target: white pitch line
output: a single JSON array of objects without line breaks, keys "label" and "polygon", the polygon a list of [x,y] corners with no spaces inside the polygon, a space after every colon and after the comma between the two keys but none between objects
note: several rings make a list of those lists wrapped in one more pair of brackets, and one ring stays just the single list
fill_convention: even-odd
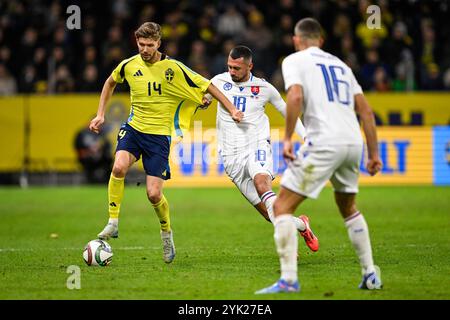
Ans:
[{"label": "white pitch line", "polygon": [[[76,251],[83,250],[83,247],[80,248],[72,247],[64,248],[0,248],[0,253],[3,252],[20,252],[31,251],[29,252],[36,251],[58,251],[63,250]],[[115,247],[114,250],[123,250],[127,251],[140,250],[158,250],[162,248],[158,247],[149,247],[137,246],[133,246],[131,247]]]},{"label": "white pitch line", "polygon": [[[81,251],[85,248],[83,247],[78,248],[76,247],[50,248],[45,248],[39,247],[41,248],[0,248],[0,253],[5,252],[23,252],[46,251],[59,251],[63,250],[72,251],[77,251],[81,250]],[[113,250],[135,251],[142,250],[161,250],[161,246],[146,247],[140,246],[130,246],[128,247],[113,247]],[[242,249],[255,249],[255,247],[239,247]],[[203,247],[202,245],[201,249],[207,249],[211,247]],[[200,249],[200,247],[194,247],[191,249]],[[235,250],[233,248],[229,250]]]}]

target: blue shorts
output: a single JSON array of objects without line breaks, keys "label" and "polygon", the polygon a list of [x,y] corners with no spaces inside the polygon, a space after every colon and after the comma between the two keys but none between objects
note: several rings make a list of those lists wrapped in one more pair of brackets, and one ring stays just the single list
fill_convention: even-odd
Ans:
[{"label": "blue shorts", "polygon": [[171,137],[164,135],[148,134],[140,132],[131,127],[128,123],[124,123],[120,129],[118,134],[116,152],[120,150],[124,150],[129,152],[135,156],[137,160],[142,156],[143,167],[147,175],[158,177],[164,180],[170,179],[169,155],[170,151]]}]

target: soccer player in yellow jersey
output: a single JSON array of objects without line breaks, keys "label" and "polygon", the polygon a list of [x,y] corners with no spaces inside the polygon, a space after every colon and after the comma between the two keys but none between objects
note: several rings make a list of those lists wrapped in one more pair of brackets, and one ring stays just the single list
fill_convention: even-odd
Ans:
[{"label": "soccer player in yellow jersey", "polygon": [[100,98],[97,115],[91,122],[89,128],[96,133],[100,132],[104,119],[105,109],[117,83],[122,83],[125,79],[130,86],[131,108],[129,118],[123,125],[118,134],[115,159],[108,186],[109,220],[105,228],[98,235],[98,239],[118,238],[118,219],[124,191],[124,179],[130,167],[142,156],[143,165],[146,173],[146,182],[147,196],[155,211],[160,222],[164,261],[168,263],[172,262],[175,256],[175,249],[170,222],[169,207],[168,203],[162,192],[164,180],[170,179],[169,156],[171,136],[180,130],[180,110],[188,104],[193,102],[199,105],[207,105],[211,102],[205,97],[209,93],[219,101],[227,109],[234,121],[239,122],[243,119],[243,113],[236,108],[211,82],[188,68],[180,62],[169,58],[158,50],[161,44],[161,26],[153,22],[146,22],[135,31],[135,35],[139,53],[132,57],[121,62],[108,78],[104,84]]}]

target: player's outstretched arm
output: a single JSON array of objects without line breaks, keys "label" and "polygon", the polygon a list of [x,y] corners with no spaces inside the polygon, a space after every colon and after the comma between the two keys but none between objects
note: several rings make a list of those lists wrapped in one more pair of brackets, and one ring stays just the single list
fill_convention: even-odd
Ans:
[{"label": "player's outstretched arm", "polygon": [[372,110],[363,94],[356,94],[355,97],[355,110],[359,115],[362,123],[364,134],[365,134],[368,151],[368,159],[367,170],[371,176],[375,175],[382,167],[382,162],[379,157],[377,135],[376,129],[375,118]]},{"label": "player's outstretched arm", "polygon": [[214,84],[210,83],[210,84],[207,89],[207,93],[208,92],[215,98],[227,109],[234,121],[235,121],[239,123],[242,119],[244,115],[244,114],[235,107],[228,99]]},{"label": "player's outstretched arm", "polygon": [[[280,112],[285,119],[286,119],[286,104],[285,102],[278,91],[274,88],[273,89],[273,93],[271,98],[270,101],[275,108]],[[299,137],[300,137],[304,140],[306,137],[306,130],[303,124],[299,118],[297,118],[296,126],[295,127],[295,131]]]},{"label": "player's outstretched arm", "polygon": [[97,116],[90,122],[89,129],[95,133],[99,133],[104,122],[104,118],[106,106],[111,97],[116,85],[116,83],[110,75],[105,82],[101,94],[97,114]]}]

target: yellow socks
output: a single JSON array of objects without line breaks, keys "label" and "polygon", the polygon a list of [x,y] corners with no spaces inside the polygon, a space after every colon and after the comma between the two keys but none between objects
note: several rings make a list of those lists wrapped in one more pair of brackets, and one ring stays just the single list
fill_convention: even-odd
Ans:
[{"label": "yellow socks", "polygon": [[120,206],[123,198],[124,188],[124,182],[125,178],[120,178],[114,177],[112,173],[111,174],[108,186],[109,213],[110,218],[118,219],[120,210]]},{"label": "yellow socks", "polygon": [[152,204],[158,217],[160,222],[160,226],[162,231],[168,232],[171,230],[170,225],[169,205],[164,195],[163,195],[161,200],[157,203],[156,204]]},{"label": "yellow socks", "polygon": [[[121,203],[123,198],[124,190],[124,182],[125,178],[117,178],[111,174],[108,186],[109,213],[110,219],[118,219],[120,210]],[[169,205],[164,195],[158,203],[152,205],[154,208],[160,222],[160,227],[162,231],[168,232],[171,230],[170,225]]]}]

